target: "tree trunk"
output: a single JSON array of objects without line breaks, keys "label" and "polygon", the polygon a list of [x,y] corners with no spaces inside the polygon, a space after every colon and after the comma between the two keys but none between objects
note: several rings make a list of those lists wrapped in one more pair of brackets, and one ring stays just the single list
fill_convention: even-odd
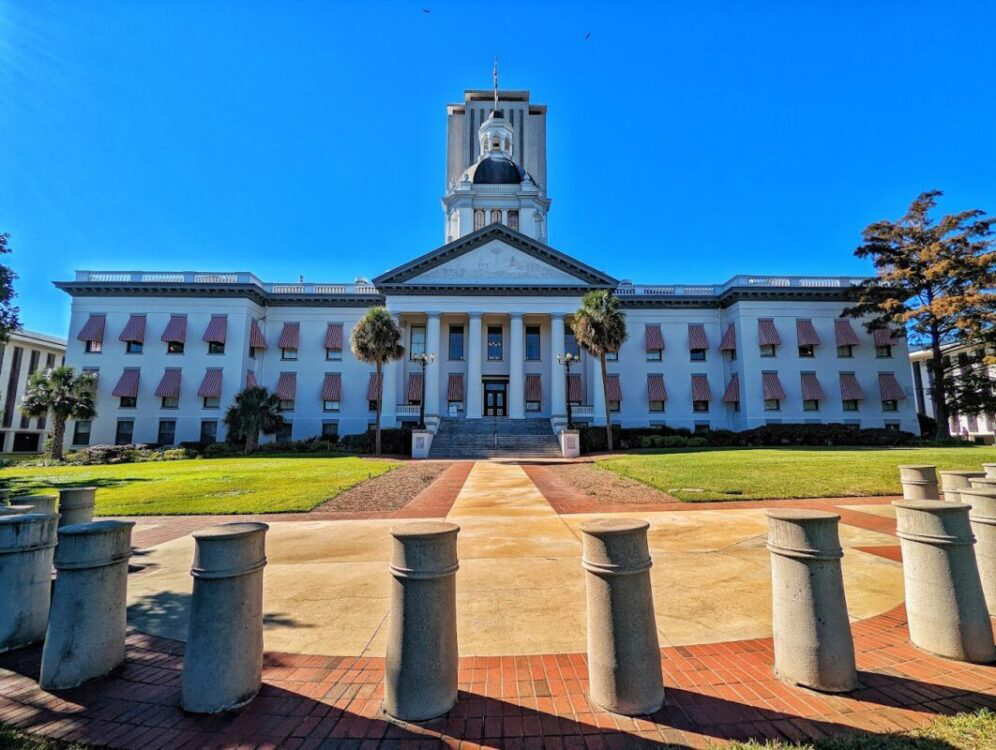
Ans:
[{"label": "tree trunk", "polygon": [[64,441],[66,418],[63,414],[55,413],[53,419],[53,427],[50,454],[53,461],[62,461],[64,454]]},{"label": "tree trunk", "polygon": [[376,364],[376,370],[378,385],[375,431],[375,446],[374,453],[377,457],[381,455],[381,420],[383,392],[382,371],[382,364],[379,360]]},{"label": "tree trunk", "polygon": [[932,357],[929,364],[933,377],[932,397],[936,422],[935,435],[935,440],[945,440],[951,437],[948,421],[947,392],[944,374],[943,357],[941,348],[939,328],[935,323],[931,325],[931,345]]},{"label": "tree trunk", "polygon": [[246,430],[245,441],[245,454],[248,455],[255,451],[258,446],[258,439],[259,429],[258,425],[253,425],[254,428]]},{"label": "tree trunk", "polygon": [[605,352],[602,351],[599,356],[602,380],[603,397],[603,401],[605,412],[607,436],[607,448],[610,453],[614,450],[613,441],[611,415],[609,401],[607,397],[607,378]]}]

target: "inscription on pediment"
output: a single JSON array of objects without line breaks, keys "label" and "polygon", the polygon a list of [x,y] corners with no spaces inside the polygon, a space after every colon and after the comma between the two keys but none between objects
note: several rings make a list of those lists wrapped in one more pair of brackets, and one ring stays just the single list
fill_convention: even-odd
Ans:
[{"label": "inscription on pediment", "polygon": [[496,239],[482,246],[413,278],[407,283],[418,284],[537,284],[584,285],[583,280]]}]

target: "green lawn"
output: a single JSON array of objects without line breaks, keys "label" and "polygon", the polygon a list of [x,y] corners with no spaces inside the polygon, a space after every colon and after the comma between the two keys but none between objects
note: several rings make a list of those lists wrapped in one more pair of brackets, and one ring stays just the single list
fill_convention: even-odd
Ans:
[{"label": "green lawn", "polygon": [[900,494],[897,465],[911,463],[934,464],[939,470],[960,469],[981,469],[982,462],[996,462],[996,449],[992,446],[902,449],[820,449],[788,448],[675,450],[667,452],[600,459],[598,466],[654,487],[685,501],[884,495]]},{"label": "green lawn", "polygon": [[261,457],[167,461],[93,466],[15,467],[0,470],[0,482],[16,491],[43,494],[54,486],[97,486],[97,515],[143,515],[265,513],[309,510],[354,485],[393,469],[397,462],[354,457]]}]

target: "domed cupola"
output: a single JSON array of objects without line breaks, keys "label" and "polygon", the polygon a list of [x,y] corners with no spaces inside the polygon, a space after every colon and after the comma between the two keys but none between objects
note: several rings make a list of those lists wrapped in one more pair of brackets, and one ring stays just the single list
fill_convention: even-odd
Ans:
[{"label": "domed cupola", "polygon": [[501,185],[518,185],[526,179],[527,174],[523,168],[514,161],[512,152],[514,140],[512,128],[505,119],[501,111],[494,110],[486,121],[480,127],[478,133],[481,157],[465,171],[463,178],[474,184]]}]

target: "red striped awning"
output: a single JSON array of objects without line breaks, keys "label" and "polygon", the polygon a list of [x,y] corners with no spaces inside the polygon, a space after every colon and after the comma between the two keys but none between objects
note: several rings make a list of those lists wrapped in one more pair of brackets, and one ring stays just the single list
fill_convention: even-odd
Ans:
[{"label": "red striped awning", "polygon": [[111,393],[115,397],[128,397],[137,398],[139,390],[140,370],[136,368],[125,369]]},{"label": "red striped awning", "polygon": [[770,345],[777,346],[781,345],[781,340],[778,332],[773,320],[768,318],[758,320],[758,333],[760,346],[768,346]]},{"label": "red striped awning", "polygon": [[102,342],[103,340],[106,318],[106,314],[91,314],[86,322],[81,328],[77,336],[78,341],[85,341]]},{"label": "red striped awning", "polygon": [[735,326],[732,322],[726,329],[723,336],[719,347],[721,351],[736,351],[736,343]]},{"label": "red striped awning", "polygon": [[203,335],[202,340],[209,343],[225,344],[227,335],[227,315],[212,315],[211,319]]},{"label": "red striped awning", "polygon": [[688,332],[689,350],[709,349],[708,339],[703,324],[690,323],[688,326]]},{"label": "red striped awning", "polygon": [[266,340],[259,326],[259,322],[256,320],[252,320],[250,324],[250,337],[249,344],[251,348],[258,349],[266,349],[267,347]]},{"label": "red striped awning", "polygon": [[856,346],[860,343],[857,335],[853,329],[850,320],[841,318],[834,319],[836,346]]},{"label": "red striped awning", "polygon": [[645,347],[646,351],[656,351],[665,349],[660,325],[648,325],[645,326]]},{"label": "red striped awning", "polygon": [[840,373],[839,377],[841,394],[842,400],[864,400],[864,393],[854,373]]},{"label": "red striped awning", "polygon": [[666,391],[663,376],[662,374],[650,374],[647,376],[648,396],[648,401],[662,401],[666,400]]},{"label": "red striped awning", "polygon": [[276,394],[281,401],[293,401],[296,397],[296,373],[290,372],[285,372],[280,374],[276,388]]},{"label": "red striped awning", "polygon": [[722,399],[723,403],[740,403],[739,378],[738,374],[733,374],[727,386]]},{"label": "red striped awning", "polygon": [[161,337],[161,341],[168,343],[184,343],[186,339],[187,325],[187,315],[171,315]]},{"label": "red striped awning", "polygon": [[325,345],[325,349],[341,350],[343,347],[343,325],[340,323],[329,323],[326,330]]},{"label": "red striped awning", "polygon": [[693,401],[711,401],[711,392],[708,381],[707,375],[703,374],[693,374],[691,377],[691,392]]},{"label": "red striped awning", "polygon": [[164,373],[155,391],[155,397],[164,398],[170,397],[175,398],[179,398],[181,385],[181,370],[177,368],[167,368]]},{"label": "red striped awning", "polygon": [[786,398],[784,390],[776,372],[766,372],[762,374],[763,394],[765,400],[775,399],[773,400],[782,400]]},{"label": "red striped awning", "polygon": [[567,377],[567,394],[568,401],[583,403],[584,399],[584,390],[582,384],[582,380],[580,374],[572,374]]},{"label": "red striped awning", "polygon": [[873,338],[875,346],[888,346],[895,345],[896,341],[899,336],[898,332],[888,328],[880,328],[873,331]]},{"label": "red striped awning", "polygon": [[816,400],[818,401],[825,400],[825,395],[819,382],[816,373],[812,372],[803,372],[801,375],[801,388],[803,400]]},{"label": "red striped awning", "polygon": [[408,401],[422,401],[423,381],[423,377],[422,373],[409,373],[408,382],[407,393],[406,397]]},{"label": "red striped awning", "polygon": [[[452,373],[448,375],[447,392],[447,401],[464,401],[464,379],[462,373]],[[527,376],[527,401],[528,399],[528,378],[531,376]]]},{"label": "red striped awning", "polygon": [[818,334],[813,324],[811,319],[797,319],[796,324],[797,340],[798,346],[819,346],[821,342]]},{"label": "red striped awning", "polygon": [[146,316],[143,314],[132,314],[119,336],[119,340],[123,342],[131,342],[144,343],[145,330],[146,324]]},{"label": "red striped awning", "polygon": [[323,381],[321,397],[323,401],[341,401],[341,373],[326,373]]},{"label": "red striped awning", "polygon": [[205,398],[220,398],[222,392],[223,370],[220,368],[208,368],[198,390],[198,397]]},{"label": "red striped awning", "polygon": [[881,398],[883,400],[902,400],[906,398],[904,390],[897,380],[894,373],[879,373],[879,383]]},{"label": "red striped awning", "polygon": [[300,333],[300,323],[296,322],[285,322],[280,336],[278,342],[278,348],[285,349],[299,349]]},{"label": "red striped awning", "polygon": [[383,377],[375,372],[369,374],[370,376],[368,385],[367,398],[368,401],[379,401],[381,396],[381,382]]},{"label": "red striped awning", "polygon": [[610,374],[606,376],[607,400],[612,401],[622,401],[622,396],[620,378],[619,374]]},{"label": "red striped awning", "polygon": [[251,370],[246,370],[246,388],[254,387],[258,387],[258,382],[255,375],[255,372]]}]

